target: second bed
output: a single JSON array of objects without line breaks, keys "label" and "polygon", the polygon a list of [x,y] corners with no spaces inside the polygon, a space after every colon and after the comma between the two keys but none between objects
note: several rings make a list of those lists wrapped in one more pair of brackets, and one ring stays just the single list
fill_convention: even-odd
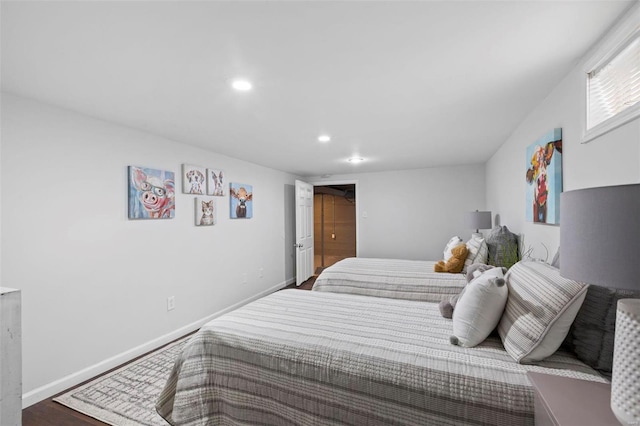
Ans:
[{"label": "second bed", "polygon": [[459,293],[467,283],[465,275],[461,273],[434,273],[434,261],[427,261],[375,258],[346,258],[327,268],[318,276],[313,287],[313,291],[323,291],[335,293],[343,293],[418,301],[439,302],[445,298]]}]

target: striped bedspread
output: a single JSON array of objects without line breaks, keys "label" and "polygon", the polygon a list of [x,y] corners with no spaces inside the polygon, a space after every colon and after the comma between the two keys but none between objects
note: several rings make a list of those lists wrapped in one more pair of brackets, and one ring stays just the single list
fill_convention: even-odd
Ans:
[{"label": "striped bedspread", "polygon": [[348,258],[338,262],[324,270],[317,278],[313,287],[314,291],[322,291],[354,294],[420,301],[439,302],[448,296],[458,294],[467,283],[464,274],[440,273],[434,272],[434,264],[437,262],[394,259],[368,258]]},{"label": "striped bedspread", "polygon": [[412,301],[297,290],[284,290],[270,295],[211,321],[190,339],[176,363],[156,406],[158,413],[173,425],[450,425],[473,424],[509,425],[533,425],[534,396],[525,372],[532,371],[604,382],[597,373],[567,353],[558,352],[538,366],[516,364],[504,350],[499,339],[491,338],[479,346],[471,349],[450,345],[451,321],[441,318],[437,304]]}]

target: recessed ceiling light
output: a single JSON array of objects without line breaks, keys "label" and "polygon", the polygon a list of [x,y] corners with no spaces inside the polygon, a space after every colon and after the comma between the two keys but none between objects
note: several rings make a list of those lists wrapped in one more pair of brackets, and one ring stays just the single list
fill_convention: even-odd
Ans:
[{"label": "recessed ceiling light", "polygon": [[348,159],[349,162],[354,163],[359,163],[365,160],[361,157],[352,157]]},{"label": "recessed ceiling light", "polygon": [[332,138],[328,135],[324,134],[318,137],[318,141],[324,143],[329,142],[331,139]]},{"label": "recessed ceiling light", "polygon": [[235,90],[240,91],[248,91],[252,89],[252,83],[246,80],[238,79],[232,82],[232,86]]}]

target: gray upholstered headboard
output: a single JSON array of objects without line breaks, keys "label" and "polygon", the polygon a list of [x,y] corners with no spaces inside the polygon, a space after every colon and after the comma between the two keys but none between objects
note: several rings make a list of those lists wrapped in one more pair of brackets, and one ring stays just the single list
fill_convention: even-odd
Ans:
[{"label": "gray upholstered headboard", "polygon": [[617,300],[625,298],[640,298],[640,292],[635,292],[623,290],[616,290],[599,286],[591,285],[588,290],[585,299],[565,340],[564,345],[574,351],[579,359],[610,378],[613,359],[613,349]]}]

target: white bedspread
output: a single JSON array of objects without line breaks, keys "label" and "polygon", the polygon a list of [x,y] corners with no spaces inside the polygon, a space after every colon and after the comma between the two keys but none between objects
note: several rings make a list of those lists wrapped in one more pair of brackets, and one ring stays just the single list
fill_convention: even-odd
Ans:
[{"label": "white bedspread", "polygon": [[445,298],[459,293],[467,282],[464,274],[440,273],[434,272],[434,266],[436,262],[430,261],[372,258],[348,258],[338,262],[324,270],[316,280],[312,290],[339,293],[346,293],[418,301],[439,302]]},{"label": "white bedspread", "polygon": [[537,366],[518,364],[506,353],[499,338],[490,338],[473,349],[450,345],[451,321],[441,317],[437,304],[351,295],[285,289],[210,321],[187,343],[173,370],[157,405],[158,412],[174,425],[351,425],[534,425],[534,396],[525,372],[530,371],[605,382],[596,372],[568,353],[559,351]]}]

